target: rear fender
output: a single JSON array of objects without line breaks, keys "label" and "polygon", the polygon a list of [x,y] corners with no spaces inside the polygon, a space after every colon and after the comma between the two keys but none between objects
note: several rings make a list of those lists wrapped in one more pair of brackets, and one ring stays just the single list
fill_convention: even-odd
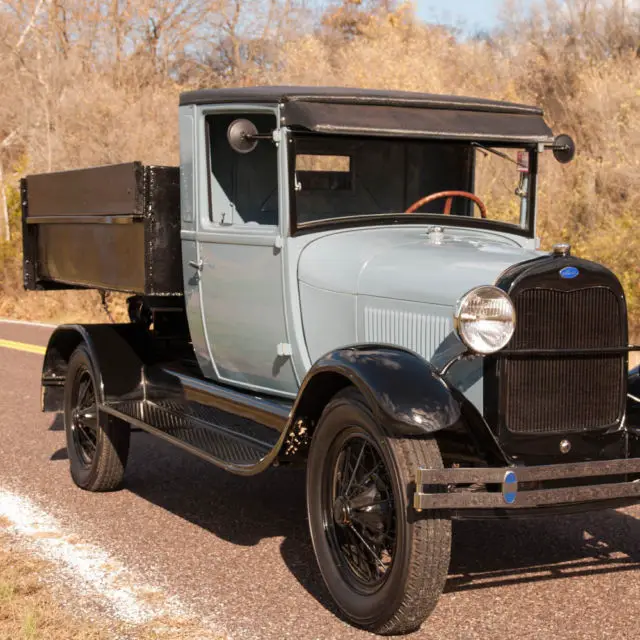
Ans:
[{"label": "rear fender", "polygon": [[143,367],[149,356],[148,337],[144,329],[132,324],[94,324],[90,325],[61,325],[54,331],[49,340],[44,359],[42,375],[42,411],[63,411],[64,387],[69,361],[74,350],[81,344],[85,344],[95,365],[96,385],[100,404],[111,400],[142,399],[144,391],[143,382]]}]

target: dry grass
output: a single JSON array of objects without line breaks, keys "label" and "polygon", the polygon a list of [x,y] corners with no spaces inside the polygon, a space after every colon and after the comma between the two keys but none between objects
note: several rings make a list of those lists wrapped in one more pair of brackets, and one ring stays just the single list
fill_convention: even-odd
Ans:
[{"label": "dry grass", "polygon": [[[0,640],[106,640],[115,636],[89,623],[82,621],[58,605],[42,581],[41,576],[49,567],[42,561],[36,560],[18,551],[0,548]],[[0,536],[0,544],[4,540]]]},{"label": "dry grass", "polygon": [[185,619],[157,619],[149,623],[137,625],[126,625],[105,619],[102,625],[84,619],[81,600],[66,599],[74,602],[77,608],[73,610],[59,604],[55,597],[61,593],[49,589],[50,576],[55,567],[16,548],[9,537],[2,533],[1,528],[9,526],[9,522],[0,517],[0,640],[113,640],[124,638],[131,640],[225,640],[222,636],[211,633],[199,626],[196,621]]}]

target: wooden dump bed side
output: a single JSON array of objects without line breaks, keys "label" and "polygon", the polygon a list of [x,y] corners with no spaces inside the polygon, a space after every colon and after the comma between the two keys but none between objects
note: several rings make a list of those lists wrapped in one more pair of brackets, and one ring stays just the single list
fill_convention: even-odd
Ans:
[{"label": "wooden dump bed side", "polygon": [[145,166],[138,162],[28,176],[21,181],[24,261],[24,285],[26,289],[92,288],[128,292],[146,295],[182,295],[183,289],[180,244],[180,214],[179,169],[175,167]]}]

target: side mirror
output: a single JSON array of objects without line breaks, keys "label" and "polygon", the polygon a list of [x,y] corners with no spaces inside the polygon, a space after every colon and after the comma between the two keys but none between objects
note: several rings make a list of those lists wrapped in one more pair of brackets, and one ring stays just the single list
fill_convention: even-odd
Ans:
[{"label": "side mirror", "polygon": [[235,119],[229,126],[227,132],[227,140],[232,149],[238,153],[245,154],[252,152],[256,147],[258,143],[258,131],[255,125],[249,119]]},{"label": "side mirror", "polygon": [[575,143],[569,135],[565,134],[561,134],[556,136],[551,147],[555,158],[559,162],[563,164],[571,162],[575,155],[576,150]]}]

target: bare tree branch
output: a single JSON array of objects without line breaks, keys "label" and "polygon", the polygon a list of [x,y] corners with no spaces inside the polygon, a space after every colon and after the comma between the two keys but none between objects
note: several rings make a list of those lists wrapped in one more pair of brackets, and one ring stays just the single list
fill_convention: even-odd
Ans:
[{"label": "bare tree branch", "polygon": [[14,130],[5,137],[0,143],[0,148],[5,148],[9,146],[17,135],[18,133],[18,129]]},{"label": "bare tree branch", "polygon": [[14,48],[15,52],[18,52],[22,46],[27,36],[34,26],[37,19],[42,9],[47,5],[48,5],[50,0],[38,0],[33,12],[29,21],[22,32]]}]

